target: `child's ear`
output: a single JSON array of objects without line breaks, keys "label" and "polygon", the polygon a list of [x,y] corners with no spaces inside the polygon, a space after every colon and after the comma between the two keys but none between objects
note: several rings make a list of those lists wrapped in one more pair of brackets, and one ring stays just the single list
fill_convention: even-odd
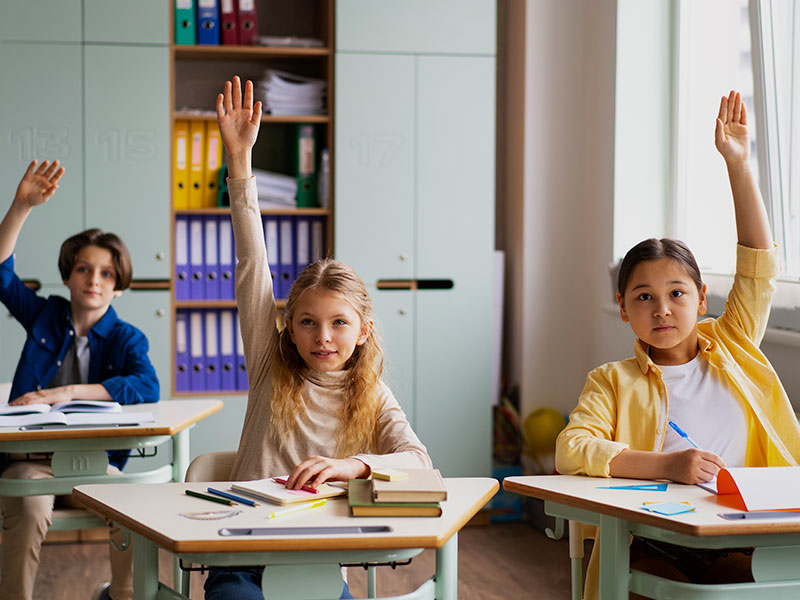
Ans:
[{"label": "child's ear", "polygon": [[620,293],[616,291],[616,300],[619,306],[620,313],[620,317],[623,322],[627,322],[630,321],[625,308],[624,299]]},{"label": "child's ear", "polygon": [[363,345],[366,341],[371,333],[374,326],[374,321],[370,320],[362,321],[361,332],[357,341],[357,345]]},{"label": "child's ear", "polygon": [[290,336],[291,341],[296,344],[296,342],[294,336],[293,328],[291,320],[284,317],[285,326]]},{"label": "child's ear", "polygon": [[706,284],[703,284],[702,288],[699,294],[698,315],[705,315],[707,311],[707,301],[706,296],[707,288]]}]

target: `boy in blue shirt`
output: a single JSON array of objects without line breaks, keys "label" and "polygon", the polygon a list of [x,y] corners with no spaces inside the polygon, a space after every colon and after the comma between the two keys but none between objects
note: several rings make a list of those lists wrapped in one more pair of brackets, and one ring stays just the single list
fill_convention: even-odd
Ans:
[{"label": "boy in blue shirt", "polygon": [[[0,224],[0,300],[27,331],[27,337],[12,383],[10,404],[46,403],[50,404],[77,399],[104,400],[128,404],[158,401],[159,384],[148,354],[148,340],[140,330],[118,319],[109,303],[130,285],[132,272],[129,251],[116,235],[93,228],[68,238],[62,245],[58,263],[61,276],[70,293],[70,300],[57,296],[42,298],[26,287],[14,272],[13,253],[22,226],[33,208],[48,201],[54,194],[64,170],[57,162],[44,161],[38,168],[34,160],[22,178],[11,206]],[[2,516],[2,543],[0,547],[0,599],[32,599],[41,544],[52,518],[54,495],[0,498],[0,512]],[[132,596],[132,551],[117,551],[111,544],[112,581],[99,597],[121,600]],[[10,455],[2,473],[3,477],[19,479],[53,477],[49,460],[29,460],[24,456]],[[119,473],[127,459],[127,451],[109,451],[109,473]],[[120,531],[112,529],[112,538],[120,538]]]}]

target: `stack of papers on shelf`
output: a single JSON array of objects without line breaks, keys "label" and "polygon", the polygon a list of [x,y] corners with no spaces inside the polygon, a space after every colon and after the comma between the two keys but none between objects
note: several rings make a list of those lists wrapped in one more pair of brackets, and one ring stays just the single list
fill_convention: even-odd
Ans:
[{"label": "stack of papers on shelf", "polygon": [[231,483],[231,488],[234,492],[281,505],[307,501],[312,501],[339,496],[343,496],[348,493],[346,489],[325,483],[316,488],[318,493],[301,490],[287,489],[283,483],[276,482],[271,478],[259,480],[237,482]]},{"label": "stack of papers on shelf", "polygon": [[351,515],[356,517],[360,516],[369,517],[373,516],[394,517],[436,517],[441,516],[442,512],[439,502],[375,502],[373,496],[372,481],[368,480],[356,479],[349,482],[348,498]]},{"label": "stack of papers on shelf", "polygon": [[326,89],[325,80],[305,77],[271,69],[266,71],[265,78],[259,81],[254,92],[255,98],[262,100],[265,112],[275,115],[315,115],[324,114],[325,109],[324,100]]},{"label": "stack of papers on shelf", "polygon": [[257,37],[258,45],[282,47],[307,47],[312,48],[323,47],[323,41],[317,38],[313,38],[290,36],[261,36]]},{"label": "stack of papers on shelf", "polygon": [[297,192],[297,181],[296,177],[286,175],[267,171],[259,169],[253,169],[252,171],[255,178],[258,192],[258,200],[260,208],[296,208],[297,204],[296,200]]},{"label": "stack of papers on shelf", "polygon": [[153,414],[147,411],[123,413],[121,405],[115,402],[79,400],[52,404],[41,403],[22,405],[3,405],[0,409],[0,426],[62,425],[127,425],[155,421]]}]

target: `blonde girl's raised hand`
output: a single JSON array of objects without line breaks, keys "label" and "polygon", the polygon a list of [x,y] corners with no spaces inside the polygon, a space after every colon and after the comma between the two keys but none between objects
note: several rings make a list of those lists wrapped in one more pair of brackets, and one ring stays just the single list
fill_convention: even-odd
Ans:
[{"label": "blonde girl's raised hand", "polygon": [[715,145],[729,165],[748,161],[750,148],[747,127],[747,112],[746,107],[738,92],[731,91],[728,97],[721,97],[719,112],[716,122],[715,135]]},{"label": "blonde girl's raised hand", "polygon": [[248,80],[245,85],[244,96],[242,94],[240,77],[235,76],[232,82],[226,80],[223,93],[218,95],[216,105],[217,118],[222,139],[226,149],[226,155],[228,160],[229,176],[233,178],[250,178],[250,167],[251,153],[257,137],[261,118],[261,101],[253,103],[253,87],[252,82]]},{"label": "blonde girl's raised hand", "polygon": [[66,170],[59,166],[59,160],[51,162],[45,160],[37,168],[37,161],[33,160],[29,165],[19,184],[13,201],[26,208],[31,208],[47,202],[53,195],[58,187],[58,182]]}]

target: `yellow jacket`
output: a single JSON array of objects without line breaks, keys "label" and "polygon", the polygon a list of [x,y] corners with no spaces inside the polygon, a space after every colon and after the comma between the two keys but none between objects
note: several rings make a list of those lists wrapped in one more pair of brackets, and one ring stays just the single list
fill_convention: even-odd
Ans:
[{"label": "yellow jacket", "polygon": [[[777,249],[759,250],[738,245],[737,250],[737,272],[722,315],[716,319],[706,319],[697,324],[699,350],[712,369],[716,369],[726,380],[746,411],[748,426],[746,466],[795,466],[800,464],[800,425],[775,371],[759,347],[765,332],[776,281],[780,268]],[[664,440],[668,402],[661,369],[649,358],[647,345],[636,339],[633,358],[603,365],[590,372],[576,408],[571,413],[567,427],[560,434],[556,443],[556,468],[559,473],[609,477],[609,466],[612,459],[625,449],[660,451]],[[586,582],[586,598],[596,597],[596,575],[597,557],[593,554]]]}]

